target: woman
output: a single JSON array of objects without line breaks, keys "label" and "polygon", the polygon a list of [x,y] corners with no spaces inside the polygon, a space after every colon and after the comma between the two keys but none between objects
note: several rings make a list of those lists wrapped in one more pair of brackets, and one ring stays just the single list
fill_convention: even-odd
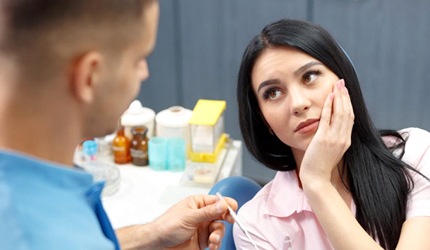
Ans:
[{"label": "woman", "polygon": [[[399,131],[378,131],[374,126],[367,111],[354,68],[348,57],[326,30],[314,24],[296,20],[281,20],[265,27],[262,32],[251,41],[244,54],[239,74],[237,93],[241,129],[246,146],[256,159],[268,167],[278,171],[274,179],[268,184],[250,201],[242,207],[239,214],[254,241],[263,249],[428,249],[430,244],[430,180],[425,176],[430,176],[430,133],[416,128]],[[246,236],[235,225],[234,230],[235,241],[238,249],[254,249]]]}]

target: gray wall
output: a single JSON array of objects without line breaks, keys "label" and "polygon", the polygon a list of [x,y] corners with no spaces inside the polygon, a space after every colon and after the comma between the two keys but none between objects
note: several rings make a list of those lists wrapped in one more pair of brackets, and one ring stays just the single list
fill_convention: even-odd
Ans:
[{"label": "gray wall", "polygon": [[[268,23],[285,17],[311,20],[327,28],[349,54],[356,67],[368,107],[377,126],[381,128],[400,128],[414,126],[430,130],[430,97],[430,74],[426,69],[430,64],[430,51],[427,47],[430,40],[430,1],[424,0],[268,0],[160,0],[161,8],[158,38],[156,49],[149,59],[150,77],[143,85],[139,98],[145,106],[152,108],[157,112],[174,105],[181,105],[189,109],[193,108],[199,98],[227,100],[226,121],[226,132],[236,139],[241,139],[238,123],[236,97],[235,99],[236,78],[243,50],[252,37],[257,34]],[[263,183],[271,179],[275,173],[255,161],[244,147],[243,174]]]}]

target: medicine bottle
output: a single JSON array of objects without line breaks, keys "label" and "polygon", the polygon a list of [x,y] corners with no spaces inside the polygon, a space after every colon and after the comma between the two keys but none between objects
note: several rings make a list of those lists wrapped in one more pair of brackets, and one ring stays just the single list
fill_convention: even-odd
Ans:
[{"label": "medicine bottle", "polygon": [[144,166],[148,165],[148,140],[147,135],[146,135],[148,130],[147,127],[143,126],[138,126],[136,127],[132,127],[131,129],[132,139],[130,152],[131,150],[132,164],[133,164],[137,166]]},{"label": "medicine bottle", "polygon": [[114,156],[114,162],[118,164],[125,164],[130,162],[131,161],[130,148],[130,140],[125,136],[124,131],[124,127],[120,127],[117,131],[116,135],[112,143],[112,147]]},{"label": "medicine bottle", "polygon": [[87,140],[82,143],[82,148],[83,160],[84,162],[88,162],[95,161],[98,149],[98,147],[97,143],[93,140]]}]

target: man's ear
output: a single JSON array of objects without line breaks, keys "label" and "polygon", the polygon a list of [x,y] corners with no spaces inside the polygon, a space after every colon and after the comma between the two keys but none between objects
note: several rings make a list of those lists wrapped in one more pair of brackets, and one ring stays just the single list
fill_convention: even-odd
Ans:
[{"label": "man's ear", "polygon": [[92,51],[84,54],[75,60],[71,67],[71,72],[69,80],[70,85],[73,95],[80,101],[84,103],[91,103],[94,97],[95,93],[95,88],[100,78],[100,74],[102,63],[102,57],[100,53]]}]

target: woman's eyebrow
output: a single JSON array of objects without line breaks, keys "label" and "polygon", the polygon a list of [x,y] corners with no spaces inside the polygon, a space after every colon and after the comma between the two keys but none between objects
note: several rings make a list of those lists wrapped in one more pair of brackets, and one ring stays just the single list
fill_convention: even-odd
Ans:
[{"label": "woman's eyebrow", "polygon": [[294,76],[298,77],[299,76],[305,71],[313,66],[318,65],[324,65],[320,62],[316,61],[312,61],[308,63],[300,67],[300,68],[295,71],[294,72]]},{"label": "woman's eyebrow", "polygon": [[[293,73],[295,77],[297,77],[299,76],[308,69],[316,65],[323,65],[321,62],[317,61],[312,61],[310,62],[305,64],[295,71]],[[280,84],[280,80],[278,79],[270,79],[260,83],[257,90],[257,93],[264,87],[268,85],[279,84]]]},{"label": "woman's eyebrow", "polygon": [[280,80],[278,79],[271,79],[264,81],[259,84],[257,91],[258,94],[260,90],[261,89],[266,86],[268,85],[279,84],[280,84]]}]

